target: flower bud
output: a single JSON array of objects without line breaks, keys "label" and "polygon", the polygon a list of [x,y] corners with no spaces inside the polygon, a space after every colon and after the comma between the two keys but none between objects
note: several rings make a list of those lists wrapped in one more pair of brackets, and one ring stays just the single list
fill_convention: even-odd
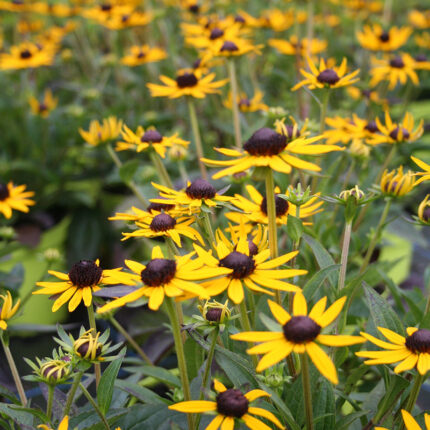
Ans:
[{"label": "flower bud", "polygon": [[92,328],[84,333],[74,342],[73,349],[76,355],[81,358],[87,361],[101,361],[104,359],[100,356],[102,355],[102,350],[103,344],[97,341],[100,335],[99,331],[94,337]]},{"label": "flower bud", "polygon": [[228,299],[224,304],[224,305],[215,301],[209,302],[208,300],[203,307],[199,305],[199,309],[204,319],[210,323],[216,324],[223,323],[226,317],[229,318],[231,314],[231,310],[227,307]]},{"label": "flower bud", "polygon": [[71,372],[70,361],[69,357],[65,356],[68,360],[63,359],[57,360],[51,360],[44,363],[40,368],[39,373],[42,378],[49,384],[53,385],[62,383],[67,380],[70,376]]}]

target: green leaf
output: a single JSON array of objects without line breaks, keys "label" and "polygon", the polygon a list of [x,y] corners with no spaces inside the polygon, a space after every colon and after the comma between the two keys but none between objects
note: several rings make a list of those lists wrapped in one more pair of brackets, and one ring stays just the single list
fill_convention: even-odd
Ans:
[{"label": "green leaf", "polygon": [[157,404],[170,404],[169,400],[161,397],[154,392],[147,388],[141,386],[137,384],[131,383],[130,381],[118,380],[115,382],[115,386],[137,398],[139,400],[144,403],[148,403],[156,405]]},{"label": "green leaf", "polygon": [[184,345],[184,353],[185,353],[187,369],[190,380],[193,380],[197,375],[200,368],[204,361],[203,356],[203,349],[195,340],[191,338],[187,338],[187,339]]},{"label": "green leaf", "polygon": [[373,289],[363,282],[363,286],[366,299],[371,315],[373,321],[376,327],[380,326],[381,327],[387,328],[399,334],[404,334],[404,327],[402,323],[387,301]]},{"label": "green leaf", "polygon": [[330,430],[334,428],[335,420],[335,401],[332,384],[325,379],[326,378],[321,378],[318,390],[313,392],[313,410],[315,419],[321,417],[321,421],[318,422],[315,426],[315,430]]},{"label": "green leaf", "polygon": [[139,166],[139,160],[135,159],[126,162],[120,167],[119,171],[119,175],[122,181],[127,184],[128,183],[132,180]]},{"label": "green leaf", "polygon": [[5,415],[11,419],[22,428],[33,428],[33,415],[28,413],[27,411],[19,410],[14,410],[14,406],[4,403],[0,403],[0,413]]},{"label": "green leaf", "polygon": [[410,382],[404,378],[398,375],[390,375],[390,380],[388,385],[386,388],[386,393],[381,401],[378,406],[378,412],[380,412],[380,416],[384,416],[395,403],[397,397],[400,397],[401,393],[410,385]]},{"label": "green leaf", "polygon": [[289,216],[288,218],[287,229],[287,233],[291,239],[295,242],[299,241],[303,233],[303,225],[301,220],[300,219],[293,216]]},{"label": "green leaf", "polygon": [[126,348],[123,348],[120,353],[118,357],[113,361],[110,364],[104,371],[99,384],[97,391],[97,401],[101,411],[105,414],[108,412],[112,399],[114,384],[121,366],[125,353]]},{"label": "green leaf", "polygon": [[314,295],[319,289],[325,280],[330,274],[332,271],[336,274],[341,265],[335,264],[336,265],[331,265],[324,268],[319,271],[313,275],[311,279],[305,284],[302,291],[307,300],[311,300]]},{"label": "green leaf", "polygon": [[348,415],[343,417],[339,420],[337,421],[335,426],[336,430],[347,430],[349,429],[351,424],[358,419],[364,416],[366,416],[367,412],[368,411],[359,411],[361,412],[356,412],[348,414]]}]

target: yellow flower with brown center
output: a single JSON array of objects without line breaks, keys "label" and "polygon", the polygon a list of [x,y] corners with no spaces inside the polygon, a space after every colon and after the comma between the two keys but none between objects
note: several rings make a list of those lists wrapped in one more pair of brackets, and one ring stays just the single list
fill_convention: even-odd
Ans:
[{"label": "yellow flower with brown center", "polygon": [[281,39],[269,39],[268,44],[276,49],[281,53],[285,55],[288,55],[304,57],[307,55],[317,55],[321,53],[326,50],[327,46],[327,41],[322,40],[314,38],[310,40],[306,38],[299,40],[296,35],[291,35],[289,40]]},{"label": "yellow flower with brown center", "polygon": [[129,54],[121,58],[121,63],[129,67],[133,67],[148,63],[157,62],[166,58],[167,54],[165,50],[155,47],[152,48],[148,45],[135,45],[129,48]]},{"label": "yellow flower with brown center", "polygon": [[6,330],[8,325],[7,326],[7,321],[15,315],[18,310],[21,301],[18,299],[14,305],[13,300],[10,292],[8,290],[5,295],[0,295],[0,298],[3,302],[0,308],[0,330]]},{"label": "yellow flower with brown center", "polygon": [[391,171],[385,170],[382,176],[380,183],[381,192],[385,195],[393,197],[401,197],[405,195],[411,191],[414,187],[414,173],[410,171],[403,173],[403,166],[401,166],[396,170]]},{"label": "yellow flower with brown center", "polygon": [[[417,422],[409,412],[403,409],[402,408],[401,412],[404,423],[406,430],[422,430],[418,423]],[[425,413],[424,415],[425,425],[425,429],[423,430],[430,430],[430,414]],[[375,427],[375,430],[389,430],[384,427]]]},{"label": "yellow flower with brown center", "polygon": [[418,166],[424,170],[425,171],[416,173],[417,176],[422,176],[417,180],[415,181],[414,186],[418,185],[419,184],[424,181],[430,180],[430,165],[419,159],[415,157],[411,156],[411,158]]},{"label": "yellow flower with brown center", "polygon": [[250,53],[261,54],[260,49],[264,46],[261,44],[255,45],[247,39],[237,37],[224,40],[217,40],[213,43],[209,45],[204,55],[208,58],[219,57],[228,57],[241,56]]},{"label": "yellow flower with brown center", "polygon": [[195,249],[199,258],[205,266],[205,270],[214,270],[219,267],[228,269],[223,277],[206,282],[202,285],[210,296],[216,296],[227,290],[228,296],[235,304],[240,304],[244,299],[244,286],[250,289],[252,293],[256,292],[274,295],[269,289],[273,290],[298,292],[301,288],[281,280],[306,274],[307,270],[293,269],[277,269],[298,255],[298,250],[270,260],[270,249],[259,252],[255,243],[248,241],[246,235],[242,235],[237,243],[231,244],[223,237],[214,244],[217,256],[194,244]]},{"label": "yellow flower with brown center", "polygon": [[32,111],[34,115],[40,116],[44,118],[48,117],[51,111],[55,109],[58,103],[58,99],[53,96],[51,89],[45,90],[43,100],[39,101],[33,96],[29,98],[29,103]]},{"label": "yellow flower with brown center", "polygon": [[403,120],[396,123],[392,121],[388,110],[385,110],[385,125],[377,117],[376,120],[377,132],[368,138],[368,143],[374,145],[384,143],[394,144],[408,142],[414,142],[422,136],[424,128],[424,122],[422,119],[414,131],[415,123],[413,116],[407,111],[403,119]]},{"label": "yellow flower with brown center", "polygon": [[[267,200],[262,194],[258,192],[256,188],[251,185],[246,185],[246,189],[251,199],[251,201],[240,195],[236,194],[232,204],[243,212],[232,212],[226,213],[226,217],[237,224],[240,224],[243,219],[254,224],[259,224],[268,225]],[[275,195],[276,222],[278,226],[286,225],[288,220],[288,215],[297,216],[297,206],[291,203],[279,196],[280,192],[279,186],[274,189]],[[299,218],[306,218],[322,211],[321,206],[323,202],[318,200],[318,194],[300,207]],[[288,188],[284,194],[289,195]],[[305,222],[304,225],[309,225],[309,222]]]},{"label": "yellow flower with brown center", "polygon": [[100,144],[117,138],[120,134],[123,125],[123,121],[118,119],[114,116],[110,116],[110,117],[103,119],[102,123],[96,120],[91,120],[88,132],[80,128],[79,132],[81,136],[86,142],[92,146],[96,146]]},{"label": "yellow flower with brown center", "polygon": [[319,67],[317,67],[311,58],[307,57],[307,62],[309,66],[310,70],[309,72],[303,69],[300,69],[300,73],[306,78],[291,88],[294,91],[304,86],[311,90],[319,88],[336,88],[351,85],[360,79],[356,77],[360,71],[360,68],[347,75],[347,59],[343,58],[341,65],[338,67],[334,66],[332,67],[328,67],[324,59],[320,59]]},{"label": "yellow flower with brown center", "polygon": [[420,34],[417,34],[415,37],[415,41],[418,46],[425,49],[430,49],[430,35],[428,32],[424,32]]},{"label": "yellow flower with brown center", "polygon": [[12,210],[17,210],[25,213],[29,213],[29,207],[36,203],[28,198],[34,196],[34,192],[30,191],[25,191],[27,185],[14,186],[13,182],[9,182],[8,184],[0,183],[0,212],[9,220],[12,216]]},{"label": "yellow flower with brown center", "polygon": [[172,204],[180,206],[187,210],[189,214],[200,210],[203,205],[210,207],[216,207],[217,205],[232,201],[233,197],[223,195],[217,191],[213,185],[204,179],[199,178],[192,181],[193,182],[188,181],[187,186],[184,190],[177,191],[164,186],[153,183],[151,184],[160,191],[161,198],[150,199],[150,203],[157,203]]},{"label": "yellow flower with brown center", "polygon": [[190,96],[196,98],[204,98],[209,94],[213,94],[220,93],[219,88],[225,85],[228,81],[228,79],[218,81],[214,81],[215,77],[215,73],[210,73],[204,77],[194,71],[190,70],[179,73],[175,80],[163,75],[159,76],[164,85],[150,83],[146,84],[150,91],[152,97],[160,97],[177,98],[185,96]]},{"label": "yellow flower with brown center", "polygon": [[293,352],[300,354],[307,354],[321,374],[334,384],[339,383],[336,369],[330,358],[318,344],[335,347],[348,346],[362,343],[366,340],[359,336],[321,334],[322,329],[330,325],[337,317],[341,311],[346,300],[346,296],[339,299],[326,309],[327,296],[320,299],[308,313],[306,298],[299,292],[294,295],[293,304],[293,316],[275,302],[268,300],[270,309],[274,317],[281,327],[281,331],[271,332],[244,332],[229,336],[234,340],[262,343],[247,350],[247,354],[263,354],[256,370],[260,372],[283,360]]},{"label": "yellow flower with brown center", "polygon": [[[241,92],[238,96],[236,101],[240,111],[245,112],[267,111],[270,108],[262,102],[264,95],[262,91],[257,89],[254,94],[253,98],[248,98],[247,94]],[[232,95],[229,91],[228,99],[223,102],[224,106],[228,108],[228,109],[232,109]]]},{"label": "yellow flower with brown center", "polygon": [[49,274],[59,279],[60,281],[37,282],[36,285],[42,288],[32,293],[52,296],[56,299],[52,308],[52,312],[56,312],[61,306],[68,302],[68,308],[69,312],[73,312],[83,300],[86,307],[92,306],[92,294],[100,290],[103,285],[112,285],[119,284],[134,285],[129,279],[129,275],[123,272],[121,268],[105,270],[99,267],[99,260],[94,261],[90,260],[81,260],[74,264],[68,273],[64,273],[52,270],[47,271]]},{"label": "yellow flower with brown center", "polygon": [[153,18],[152,14],[148,13],[141,12],[136,10],[124,10],[123,12],[110,14],[108,15],[101,14],[92,18],[94,20],[99,24],[111,30],[119,30],[127,28],[136,27],[141,27],[147,25],[151,22]]},{"label": "yellow flower with brown center", "polygon": [[409,27],[392,27],[387,31],[382,28],[378,23],[373,25],[365,25],[362,32],[357,32],[357,38],[361,46],[366,49],[373,51],[394,51],[405,45],[413,30]]},{"label": "yellow flower with brown center", "polygon": [[4,53],[0,54],[0,70],[11,70],[18,69],[35,68],[43,66],[48,66],[53,64],[55,55],[57,50],[57,45],[47,43],[43,46],[29,42],[22,42],[24,43],[10,47],[10,53]]},{"label": "yellow flower with brown center", "polygon": [[376,104],[388,105],[387,104],[387,100],[385,99],[381,99],[380,96],[376,90],[368,89],[361,89],[353,86],[349,86],[346,90],[349,96],[356,100],[361,100],[363,99],[367,101],[365,102],[372,102]]},{"label": "yellow flower with brown center", "polygon": [[425,375],[430,369],[430,330],[426,329],[420,329],[413,327],[406,328],[407,336],[405,337],[386,328],[378,327],[378,329],[389,342],[382,340],[364,332],[360,333],[363,337],[382,349],[378,351],[361,351],[356,353],[357,356],[367,358],[364,363],[368,365],[389,364],[400,362],[394,369],[394,373],[399,373],[416,368],[421,375]]},{"label": "yellow flower with brown center", "polygon": [[265,10],[262,14],[259,20],[260,23],[260,27],[269,28],[277,32],[284,31],[291,27],[295,22],[302,23],[306,21],[306,13],[301,11],[297,11],[292,9],[286,10],[282,10],[275,8],[276,9]]},{"label": "yellow flower with brown center", "polygon": [[213,148],[218,152],[233,159],[224,161],[211,160],[204,158],[200,160],[211,166],[221,166],[226,168],[213,175],[214,180],[215,179],[245,171],[253,167],[269,167],[275,171],[286,173],[290,173],[293,168],[315,171],[319,171],[322,169],[316,164],[297,158],[295,154],[308,155],[318,155],[329,152],[341,150],[343,149],[334,145],[325,145],[321,144],[313,145],[314,142],[321,140],[322,136],[318,136],[309,138],[306,135],[302,136],[297,126],[287,126],[281,121],[276,121],[276,131],[270,128],[265,127],[258,130],[243,145],[244,152],[236,150],[224,148]]},{"label": "yellow flower with brown center", "polygon": [[116,143],[115,151],[134,150],[137,152],[141,152],[151,148],[164,159],[167,149],[175,145],[179,145],[185,148],[187,148],[190,142],[179,138],[177,133],[169,137],[164,136],[155,129],[155,127],[148,127],[146,130],[139,125],[135,133],[125,125],[124,126],[121,135],[123,140]]},{"label": "yellow flower with brown center", "polygon": [[409,79],[414,85],[419,85],[419,79],[416,71],[417,67],[417,63],[409,54],[403,53],[388,59],[382,59],[372,58],[371,60],[372,66],[370,70],[371,79],[370,86],[373,87],[384,81],[388,81],[389,83],[388,89],[393,90],[398,83],[405,85]]},{"label": "yellow flower with brown center", "polygon": [[97,313],[103,313],[135,301],[145,296],[149,298],[148,307],[156,312],[164,301],[165,296],[172,297],[177,297],[183,295],[184,293],[199,297],[203,299],[208,299],[209,295],[204,288],[195,282],[226,274],[226,270],[222,268],[217,268],[213,270],[202,270],[203,263],[198,259],[192,259],[194,252],[181,256],[175,256],[174,259],[166,259],[163,254],[160,247],[156,246],[152,250],[151,260],[146,265],[130,260],[125,261],[126,266],[135,273],[129,275],[130,279],[136,284],[144,284],[133,292],[114,300],[98,309]]},{"label": "yellow flower with brown center", "polygon": [[217,415],[215,417],[206,428],[206,430],[216,430],[221,427],[224,430],[232,430],[235,426],[236,422],[243,422],[247,428],[254,430],[266,430],[270,428],[261,421],[253,416],[254,415],[262,417],[270,421],[280,429],[285,428],[275,416],[267,410],[259,407],[250,406],[250,403],[259,398],[264,397],[269,397],[271,395],[260,389],[255,389],[243,394],[241,390],[232,388],[228,389],[219,381],[214,378],[214,389],[217,393],[215,401],[200,400],[192,401],[186,401],[175,404],[169,406],[169,409],[186,413],[202,413],[206,412]]}]

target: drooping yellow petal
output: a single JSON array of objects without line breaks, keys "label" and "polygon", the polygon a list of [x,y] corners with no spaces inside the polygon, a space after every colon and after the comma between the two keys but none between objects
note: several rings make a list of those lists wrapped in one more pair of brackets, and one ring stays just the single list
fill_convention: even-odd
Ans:
[{"label": "drooping yellow petal", "polygon": [[261,397],[270,397],[271,395],[263,390],[259,389],[254,389],[245,394],[245,397],[249,400],[247,401],[251,402]]},{"label": "drooping yellow petal", "polygon": [[337,346],[339,347],[344,346],[348,346],[363,343],[367,340],[360,336],[338,335],[320,335],[315,339],[319,342],[325,345],[330,346]]},{"label": "drooping yellow petal", "polygon": [[169,409],[181,412],[190,413],[198,413],[212,411],[216,411],[216,402],[212,401],[205,401],[186,401],[175,404],[168,407]]},{"label": "drooping yellow petal", "polygon": [[233,417],[227,416],[222,423],[221,428],[221,430],[234,430],[234,428],[235,422]]},{"label": "drooping yellow petal", "polygon": [[418,359],[418,355],[414,354],[411,353],[410,355],[394,368],[394,372],[396,373],[400,373],[407,370],[414,368],[417,363]]},{"label": "drooping yellow petal", "polygon": [[314,342],[310,342],[306,344],[306,351],[310,357],[315,366],[320,372],[324,376],[330,381],[335,384],[339,383],[338,382],[338,378],[335,366],[327,354]]},{"label": "drooping yellow petal", "polygon": [[289,343],[284,345],[286,346],[283,348],[276,349],[270,352],[266,353],[263,357],[259,362],[256,369],[257,372],[260,372],[270,367],[279,362],[285,358],[291,353],[293,349],[293,345]]},{"label": "drooping yellow petal", "polygon": [[265,424],[263,422],[252,416],[247,413],[242,418],[248,428],[252,430],[271,430],[271,428]]},{"label": "drooping yellow petal", "polygon": [[278,428],[283,429],[284,427],[274,414],[267,410],[262,408],[253,407],[249,407],[248,412],[249,413],[261,416],[267,419],[276,425]]}]

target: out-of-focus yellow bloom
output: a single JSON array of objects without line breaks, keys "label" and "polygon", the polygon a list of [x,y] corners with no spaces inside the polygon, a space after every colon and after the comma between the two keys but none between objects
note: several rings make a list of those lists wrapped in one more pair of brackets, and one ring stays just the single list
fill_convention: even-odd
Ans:
[{"label": "out-of-focus yellow bloom", "polygon": [[314,38],[310,40],[306,38],[299,40],[296,35],[291,35],[289,40],[281,39],[269,39],[268,44],[276,49],[281,53],[285,55],[289,55],[305,57],[307,55],[317,55],[324,51],[327,47],[327,43],[326,41]]},{"label": "out-of-focus yellow bloom", "polygon": [[55,109],[58,103],[58,99],[53,96],[51,89],[45,90],[43,99],[39,102],[35,97],[31,96],[29,99],[29,103],[32,111],[34,115],[40,116],[44,118],[48,117],[51,111]]},{"label": "out-of-focus yellow bloom", "polygon": [[422,177],[415,181],[415,186],[419,184],[424,181],[430,180],[430,165],[419,159],[415,157],[411,156],[411,158],[418,166],[424,170],[423,172],[416,173],[417,176],[421,176]]},{"label": "out-of-focus yellow bloom", "polygon": [[141,65],[146,63],[155,62],[165,59],[167,57],[167,53],[163,49],[155,47],[153,48],[149,47],[149,45],[135,45],[130,48],[128,55],[121,58],[121,63],[127,66],[133,67]]},{"label": "out-of-focus yellow bloom", "polygon": [[421,29],[425,29],[430,28],[430,10],[423,11],[413,10],[409,12],[408,18],[411,25],[417,28]]},{"label": "out-of-focus yellow bloom", "polygon": [[7,320],[11,319],[16,313],[21,302],[19,298],[13,306],[12,296],[8,290],[5,295],[0,295],[0,299],[4,302],[0,308],[0,330],[7,330]]},{"label": "out-of-focus yellow bloom", "polygon": [[295,22],[302,23],[306,22],[307,16],[306,12],[300,11],[296,11],[292,9],[283,11],[279,9],[271,9],[263,12],[259,20],[260,27],[270,28],[277,32],[284,31],[291,27]]},{"label": "out-of-focus yellow bloom", "polygon": [[401,197],[405,195],[411,191],[414,187],[414,176],[413,172],[409,171],[407,173],[403,173],[403,166],[401,166],[396,170],[391,171],[385,170],[382,176],[380,184],[381,192],[385,195],[393,197]]},{"label": "out-of-focus yellow bloom", "polygon": [[[415,41],[418,46],[425,49],[429,50],[430,48],[430,35],[428,32],[424,32],[420,34],[417,34],[415,37]],[[415,56],[415,60],[417,61],[417,59]]]},{"label": "out-of-focus yellow bloom", "polygon": [[107,141],[115,139],[119,136],[123,125],[123,120],[118,120],[115,116],[110,116],[110,117],[103,119],[102,123],[96,120],[91,120],[88,132],[80,128],[79,132],[82,138],[89,144],[93,146],[96,146]]},{"label": "out-of-focus yellow bloom", "polygon": [[48,66],[53,64],[54,59],[57,49],[56,45],[52,44],[46,44],[42,46],[29,42],[25,42],[18,45],[12,46],[10,49],[10,53],[6,53],[0,54],[0,70],[7,70],[31,68],[35,68],[43,66]]},{"label": "out-of-focus yellow bloom", "polygon": [[[254,94],[253,98],[248,98],[246,94],[242,92],[238,95],[237,99],[237,103],[240,111],[245,112],[267,111],[270,108],[262,102],[263,96],[264,95],[262,91],[257,89]],[[228,99],[223,102],[224,106],[232,110],[232,95],[229,91]]]},{"label": "out-of-focus yellow bloom", "polygon": [[371,25],[365,25],[362,32],[357,32],[357,38],[361,46],[366,49],[373,51],[393,51],[398,49],[406,43],[413,30],[409,27],[393,27],[386,31],[378,24]]},{"label": "out-of-focus yellow bloom", "polygon": [[430,225],[430,204],[429,197],[430,199],[430,194],[427,194],[423,201],[420,204],[418,208],[418,217],[421,222],[427,225]]},{"label": "out-of-focus yellow bloom", "polygon": [[34,192],[30,191],[25,191],[27,185],[14,186],[13,182],[9,182],[8,184],[2,183],[0,181],[0,212],[8,219],[10,219],[12,215],[12,210],[17,210],[25,213],[29,213],[29,207],[36,203],[28,198],[34,196]]},{"label": "out-of-focus yellow bloom", "polygon": [[372,102],[376,104],[382,104],[383,106],[387,106],[387,100],[385,99],[381,99],[377,91],[376,90],[368,89],[361,89],[354,86],[349,86],[346,90],[349,96],[356,100],[366,100],[366,102]]}]

